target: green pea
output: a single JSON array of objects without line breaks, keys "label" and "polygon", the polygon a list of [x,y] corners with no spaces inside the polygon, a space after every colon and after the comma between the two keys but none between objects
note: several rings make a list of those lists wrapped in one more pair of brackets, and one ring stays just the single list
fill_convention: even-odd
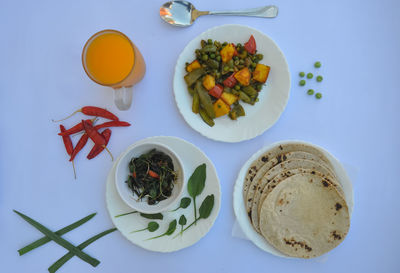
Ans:
[{"label": "green pea", "polygon": [[316,80],[317,82],[321,82],[323,79],[323,77],[319,75],[316,77]]},{"label": "green pea", "polygon": [[203,61],[207,61],[208,59],[208,55],[204,54],[203,56],[202,54],[202,59]]},{"label": "green pea", "polygon": [[308,95],[313,95],[314,94],[314,90],[313,89],[309,89],[307,92]]},{"label": "green pea", "polygon": [[312,79],[313,78],[313,74],[312,73],[308,73],[307,76],[308,79]]},{"label": "green pea", "polygon": [[234,86],[235,90],[239,91],[240,90],[240,86],[238,85],[236,85]]},{"label": "green pea", "polygon": [[300,86],[304,86],[306,83],[306,81],[305,80],[301,80],[299,83]]},{"label": "green pea", "polygon": [[217,56],[216,59],[217,61],[221,61],[221,56]]},{"label": "green pea", "polygon": [[214,59],[216,57],[215,54],[210,54],[210,58]]},{"label": "green pea", "polygon": [[304,77],[305,75],[305,73],[304,72],[300,72],[299,75],[300,77]]},{"label": "green pea", "polygon": [[316,68],[320,68],[321,67],[321,63],[318,61],[314,63],[314,67]]},{"label": "green pea", "polygon": [[224,66],[223,70],[226,71],[230,70],[229,69],[229,66]]},{"label": "green pea", "polygon": [[258,84],[256,87],[256,90],[259,91],[262,89],[263,85],[262,84]]},{"label": "green pea", "polygon": [[214,44],[213,43],[212,39],[208,39],[207,43],[210,45]]},{"label": "green pea", "polygon": [[241,45],[243,44],[239,43],[235,46],[239,48],[243,46]]},{"label": "green pea", "polygon": [[252,63],[251,66],[253,68],[255,68],[257,64],[256,63]]},{"label": "green pea", "polygon": [[257,54],[256,56],[258,60],[262,60],[263,58],[263,54]]},{"label": "green pea", "polygon": [[316,99],[321,99],[322,98],[322,94],[320,93],[316,93],[315,95]]}]

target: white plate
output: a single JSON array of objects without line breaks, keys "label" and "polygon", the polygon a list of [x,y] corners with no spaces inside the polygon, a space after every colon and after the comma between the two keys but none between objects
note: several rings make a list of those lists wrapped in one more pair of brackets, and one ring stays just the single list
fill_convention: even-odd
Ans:
[{"label": "white plate", "polygon": [[[173,137],[159,136],[144,139],[132,145],[128,149],[134,145],[141,144],[148,142],[157,142],[165,145],[178,154],[183,163],[184,172],[187,174],[182,197],[188,197],[186,184],[188,179],[198,165],[205,163],[206,165],[207,176],[204,190],[201,195],[196,198],[197,210],[201,203],[207,195],[214,194],[215,201],[213,210],[208,218],[200,220],[180,236],[173,239],[180,229],[179,224],[173,235],[146,241],[148,238],[162,234],[167,230],[169,223],[175,219],[179,220],[179,217],[184,214],[189,225],[193,221],[194,217],[193,202],[185,209],[180,209],[175,212],[163,212],[164,220],[149,220],[142,217],[136,213],[116,218],[114,216],[132,211],[132,209],[120,198],[115,185],[115,168],[121,156],[117,159],[108,175],[106,187],[106,198],[107,208],[111,218],[116,228],[121,232],[123,236],[136,245],[148,250],[160,252],[170,252],[179,250],[192,245],[201,239],[211,228],[218,215],[220,208],[220,186],[215,167],[211,161],[202,151],[192,144],[179,138]],[[131,231],[145,228],[150,221],[157,221],[160,225],[159,229],[154,232],[150,232],[146,231],[134,233],[130,233]]]},{"label": "white plate", "polygon": [[[207,30],[189,42],[180,55],[176,63],[173,85],[175,99],[179,110],[185,120],[192,128],[208,138],[220,141],[229,142],[236,142],[251,139],[261,134],[272,126],[278,119],[286,106],[289,97],[290,87],[290,75],[287,62],[282,52],[276,43],[265,34],[255,29],[246,26],[238,25],[223,25]],[[204,123],[199,115],[193,113],[191,109],[192,103],[192,98],[188,92],[184,77],[186,73],[185,68],[185,62],[192,62],[195,58],[195,49],[200,48],[200,41],[210,39],[244,44],[252,34],[256,41],[258,53],[264,54],[264,59],[260,62],[272,67],[267,81],[259,95],[259,101],[254,105],[250,105],[245,103],[241,103],[245,110],[246,116],[233,121],[227,116],[225,116],[215,119],[215,125],[211,127]]]},{"label": "white plate", "polygon": [[287,258],[292,258],[282,253],[277,250],[265,240],[263,236],[256,232],[251,223],[246,211],[243,195],[243,186],[246,173],[251,164],[261,155],[273,147],[280,145],[292,143],[306,144],[314,147],[321,151],[330,161],[333,165],[334,171],[337,176],[338,180],[342,187],[344,192],[344,197],[348,205],[350,218],[353,210],[354,201],[352,184],[344,168],[336,158],[324,149],[320,147],[310,143],[302,141],[292,141],[287,140],[274,143],[265,147],[264,147],[257,152],[244,164],[239,173],[234,187],[233,200],[234,211],[238,222],[242,230],[249,240],[250,240],[261,249],[274,255]]}]

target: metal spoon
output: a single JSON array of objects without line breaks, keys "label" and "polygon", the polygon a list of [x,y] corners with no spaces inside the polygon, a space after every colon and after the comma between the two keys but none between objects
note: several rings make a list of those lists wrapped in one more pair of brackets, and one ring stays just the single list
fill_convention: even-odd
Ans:
[{"label": "metal spoon", "polygon": [[165,3],[160,9],[160,16],[163,20],[172,25],[177,26],[184,27],[192,25],[195,20],[200,16],[205,15],[232,15],[247,16],[256,17],[271,18],[276,17],[278,12],[278,8],[272,5],[251,9],[244,10],[218,11],[202,11],[196,10],[194,6],[190,2],[184,1],[171,1]]}]

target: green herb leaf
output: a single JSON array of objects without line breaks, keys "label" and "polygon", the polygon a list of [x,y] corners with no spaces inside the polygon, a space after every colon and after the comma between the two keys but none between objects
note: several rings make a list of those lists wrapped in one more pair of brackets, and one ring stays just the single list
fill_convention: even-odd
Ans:
[{"label": "green herb leaf", "polygon": [[203,163],[203,164],[197,167],[191,176],[188,181],[188,187],[187,185],[189,195],[193,198],[201,194],[205,186],[206,174],[206,164]]},{"label": "green herb leaf", "polygon": [[73,245],[72,244],[53,232],[38,222],[31,218],[15,210],[14,211],[14,212],[45,235],[58,244],[62,246],[80,258],[84,261],[90,264],[95,267],[100,263],[100,261],[83,252],[78,248]]},{"label": "green herb leaf", "polygon": [[179,219],[179,224],[182,226],[186,225],[187,221],[186,217],[184,216],[186,215],[181,215],[181,217]]},{"label": "green herb leaf", "polygon": [[177,220],[176,219],[171,222],[170,223],[168,228],[166,232],[158,236],[147,239],[148,240],[150,240],[158,238],[165,236],[169,236],[173,234],[175,232],[177,224]]},{"label": "green herb leaf", "polygon": [[150,214],[140,213],[141,216],[148,219],[152,219],[163,220],[163,215],[160,213],[154,214]]},{"label": "green herb leaf", "polygon": [[209,217],[214,206],[214,195],[212,194],[206,197],[202,203],[199,209],[199,219],[203,218],[204,219],[208,218]]},{"label": "green herb leaf", "polygon": [[197,167],[191,176],[188,181],[188,185],[187,187],[189,195],[193,198],[194,210],[194,214],[196,220],[197,218],[196,197],[197,196],[201,194],[205,186],[206,176],[206,164],[203,163]]},{"label": "green herb leaf", "polygon": [[[56,272],[60,267],[73,257],[74,257],[74,253],[73,253],[70,251],[58,260],[52,265],[48,268],[49,272],[52,273]],[[96,235],[90,238],[79,245],[76,247],[81,250],[85,248],[89,245],[95,241],[108,234],[117,230],[116,228],[112,228],[112,229],[107,230]]]},{"label": "green herb leaf", "polygon": [[153,232],[157,230],[159,228],[159,224],[156,222],[149,222],[147,229],[150,231],[148,232]]},{"label": "green herb leaf", "polygon": [[181,199],[179,207],[175,208],[177,209],[172,210],[172,212],[177,210],[181,208],[185,209],[186,208],[190,205],[191,201],[191,199],[187,197],[185,197]]},{"label": "green herb leaf", "polygon": [[[55,232],[55,234],[59,235],[60,236],[80,226],[85,223],[96,215],[96,213],[93,213],[77,221],[72,224],[65,227]],[[22,248],[18,250],[20,256],[34,249],[51,241],[51,239],[45,236]]]}]

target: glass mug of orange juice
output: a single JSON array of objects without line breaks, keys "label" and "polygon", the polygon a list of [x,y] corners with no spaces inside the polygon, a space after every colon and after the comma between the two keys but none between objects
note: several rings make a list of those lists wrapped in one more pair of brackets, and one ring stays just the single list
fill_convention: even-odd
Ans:
[{"label": "glass mug of orange juice", "polygon": [[115,30],[103,30],[93,35],[86,43],[83,49],[82,56],[82,61],[84,69],[88,76],[95,82],[101,85],[111,87],[115,90],[114,97],[114,101],[119,110],[128,110],[132,102],[132,97],[133,85],[141,80],[145,73],[145,63],[143,58],[137,47],[131,41],[127,36],[120,32]]}]

